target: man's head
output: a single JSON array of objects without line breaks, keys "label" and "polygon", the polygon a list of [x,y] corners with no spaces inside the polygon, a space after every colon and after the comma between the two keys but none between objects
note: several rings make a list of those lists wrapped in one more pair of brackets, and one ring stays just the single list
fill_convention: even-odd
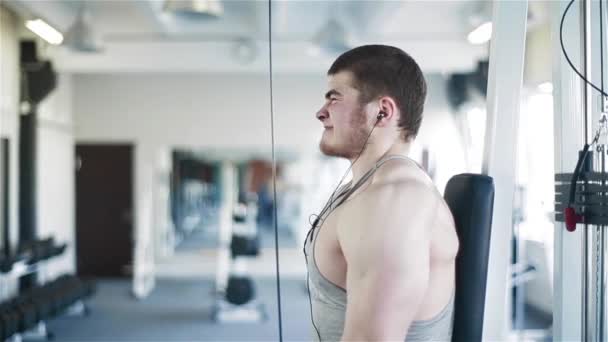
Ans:
[{"label": "man's head", "polygon": [[386,121],[393,121],[400,132],[400,138],[407,142],[415,138],[421,125],[426,91],[426,82],[418,65],[407,53],[395,47],[380,45],[366,45],[349,50],[337,58],[328,71],[329,81],[329,90],[326,95],[326,103],[316,115],[326,128],[320,146],[324,154],[350,158],[360,152],[379,112],[386,113]]}]

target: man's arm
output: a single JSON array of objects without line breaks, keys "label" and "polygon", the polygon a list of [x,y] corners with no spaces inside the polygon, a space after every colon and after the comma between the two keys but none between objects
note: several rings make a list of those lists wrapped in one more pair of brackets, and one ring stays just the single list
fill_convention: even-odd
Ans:
[{"label": "man's arm", "polygon": [[437,201],[436,196],[429,188],[419,183],[407,182],[375,189],[367,195],[366,207],[359,213],[340,220],[340,226],[345,227],[343,234],[352,234],[341,240],[341,246],[347,262],[347,305],[345,323],[342,341],[403,341],[425,295],[428,285],[430,256],[430,233]]}]

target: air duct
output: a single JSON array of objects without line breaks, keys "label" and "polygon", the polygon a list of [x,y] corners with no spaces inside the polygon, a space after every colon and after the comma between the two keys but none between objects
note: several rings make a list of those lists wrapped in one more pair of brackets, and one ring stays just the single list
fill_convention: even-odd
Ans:
[{"label": "air duct", "polygon": [[65,35],[64,45],[73,50],[81,52],[97,52],[102,50],[102,45],[101,40],[95,31],[91,21],[91,15],[83,3],[76,18],[76,19]]},{"label": "air duct", "polygon": [[163,8],[165,12],[171,12],[178,15],[191,17],[214,18],[219,18],[223,13],[223,6],[219,0],[165,0]]},{"label": "air duct", "polygon": [[313,44],[322,51],[327,54],[333,55],[337,55],[349,50],[351,46],[348,41],[348,36],[346,30],[343,25],[331,17],[324,26],[317,32],[313,38]]}]

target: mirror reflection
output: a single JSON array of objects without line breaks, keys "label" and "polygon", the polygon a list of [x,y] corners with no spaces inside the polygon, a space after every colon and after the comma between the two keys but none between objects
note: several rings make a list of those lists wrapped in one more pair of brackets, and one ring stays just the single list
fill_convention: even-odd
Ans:
[{"label": "mirror reflection", "polygon": [[[356,98],[371,86],[355,82],[352,64],[332,67],[346,51],[372,44],[394,47],[414,60],[426,85],[421,126],[405,148],[396,150],[442,199],[450,179],[460,173],[481,173],[484,160],[492,30],[492,1],[242,1],[128,0],[123,1],[3,0],[0,4],[1,24],[0,95],[0,338],[31,341],[54,337],[59,341],[190,340],[312,341],[320,336],[313,312],[325,316],[326,330],[344,331],[333,315],[318,311],[319,296],[339,306],[347,286],[345,267],[337,278],[344,251],[330,246],[318,260],[304,250],[309,231],[331,198],[356,183],[390,147],[382,137],[405,110],[379,85],[360,112],[369,116],[359,130],[347,119]],[[529,4],[517,153],[517,176],[508,272],[509,336],[538,340],[551,339],[553,307],[553,105],[551,65],[551,3],[535,1]],[[310,289],[310,260],[320,262],[318,275],[329,276],[335,297]],[[353,221],[364,222],[374,201],[360,208]],[[411,85],[396,73],[379,76],[381,84],[396,77],[395,83]],[[349,107],[328,109],[331,101],[347,99]],[[373,62],[366,66],[371,81],[381,68]],[[369,142],[374,154],[360,152]],[[430,310],[422,319],[431,319],[437,311]],[[445,307],[446,297],[432,308]]]}]

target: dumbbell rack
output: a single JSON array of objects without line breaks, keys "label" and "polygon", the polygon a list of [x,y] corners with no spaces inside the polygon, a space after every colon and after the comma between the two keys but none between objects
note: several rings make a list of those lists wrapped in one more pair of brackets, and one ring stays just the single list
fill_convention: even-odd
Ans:
[{"label": "dumbbell rack", "polygon": [[[21,277],[32,274],[37,273],[41,276],[39,281],[44,284],[46,280],[46,271],[42,261],[32,264],[28,264],[26,260],[21,260],[14,263],[11,270],[7,273],[0,273],[0,294],[2,299],[10,297],[10,284],[15,282]],[[45,321],[40,321],[35,328],[22,334],[18,333],[9,338],[9,342],[21,342],[22,338],[35,339],[51,339],[52,335],[48,330]]]},{"label": "dumbbell rack", "polygon": [[[3,301],[11,297],[11,285],[17,283],[21,277],[35,273],[39,274],[38,281],[38,285],[43,286],[49,282],[46,266],[47,262],[57,255],[48,259],[44,259],[29,264],[27,260],[20,260],[13,263],[10,271],[5,273],[0,273],[0,294]],[[45,320],[40,320],[34,328],[21,333],[16,333],[8,338],[7,341],[14,342],[21,342],[23,338],[32,339],[43,339],[52,340],[53,334],[48,331]],[[86,306],[82,300],[78,300],[66,309],[65,314],[72,316],[83,316],[87,314],[88,310]]]}]

